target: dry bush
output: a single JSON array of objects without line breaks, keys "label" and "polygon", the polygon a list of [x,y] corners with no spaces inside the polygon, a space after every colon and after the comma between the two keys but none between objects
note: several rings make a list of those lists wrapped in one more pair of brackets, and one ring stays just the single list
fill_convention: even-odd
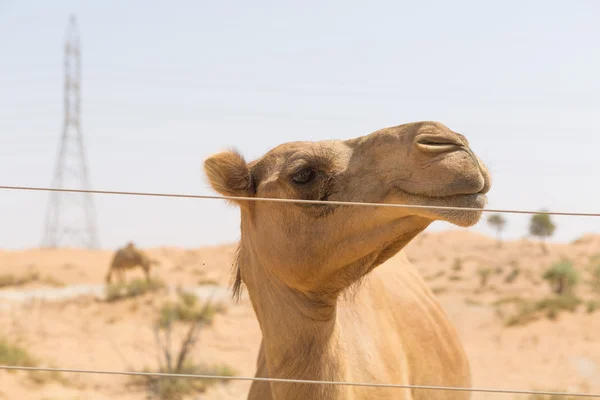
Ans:
[{"label": "dry bush", "polygon": [[[10,341],[7,338],[0,336],[0,365],[28,367],[38,367],[41,363],[36,357],[32,356],[26,348],[22,347],[17,344]],[[35,384],[42,385],[53,382],[57,382],[67,386],[69,383],[65,377],[61,373],[54,371],[27,371],[29,379]]]},{"label": "dry bush", "polygon": [[26,349],[16,344],[11,342],[7,339],[3,337],[0,337],[0,364],[4,365],[13,366],[17,366],[34,367],[38,365],[38,361],[33,357],[29,353]]},{"label": "dry bush", "polygon": [[0,288],[14,286],[22,286],[28,283],[35,282],[40,280],[40,276],[39,272],[35,271],[30,271],[20,276],[18,276],[11,274],[4,274],[0,275]]},{"label": "dry bush", "polygon": [[116,283],[107,285],[105,291],[105,298],[107,302],[111,302],[143,295],[149,293],[159,291],[167,287],[166,286],[165,282],[157,278],[151,278],[150,280],[142,279],[135,279],[126,284]]},{"label": "dry bush", "polygon": [[548,281],[553,291],[559,295],[571,293],[575,285],[579,282],[580,278],[578,272],[574,269],[572,263],[569,261],[565,260],[556,263],[552,265],[547,269],[542,278]]},{"label": "dry bush", "polygon": [[[517,307],[517,311],[508,317],[505,321],[505,326],[516,326],[523,325],[541,318],[545,315],[548,319],[556,319],[561,311],[575,312],[583,300],[571,295],[563,295],[561,296],[552,296],[540,300],[528,301],[519,298],[515,298],[513,302]],[[497,305],[502,303],[495,302]]]},{"label": "dry bush", "polygon": [[[189,293],[180,292],[178,303],[167,303],[162,307],[154,327],[158,356],[158,367],[156,372],[165,373],[222,376],[236,376],[236,371],[225,365],[209,365],[201,363],[196,363],[191,360],[191,352],[197,343],[201,329],[211,324],[216,313],[225,311],[223,307],[215,306],[209,301],[201,307],[196,296]],[[179,400],[188,394],[204,392],[211,385],[218,383],[217,379],[186,378],[145,376],[139,376],[132,379],[131,384],[145,388],[150,396],[162,400]],[[176,322],[187,324],[187,330],[176,353],[172,353],[172,339],[174,326]],[[154,372],[150,369],[146,368],[143,372]],[[223,380],[225,384],[229,380]]]},{"label": "dry bush", "polygon": [[477,270],[477,274],[479,278],[480,288],[484,288],[487,284],[490,276],[492,272],[492,269],[488,267],[479,267]]}]

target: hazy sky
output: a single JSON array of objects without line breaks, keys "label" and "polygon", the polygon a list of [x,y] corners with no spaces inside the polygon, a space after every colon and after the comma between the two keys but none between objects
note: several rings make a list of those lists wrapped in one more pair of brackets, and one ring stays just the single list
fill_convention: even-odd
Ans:
[{"label": "hazy sky", "polygon": [[[70,13],[76,13],[82,42],[82,122],[93,189],[210,194],[201,166],[205,156],[234,144],[251,160],[279,143],[294,140],[346,139],[366,134],[380,128],[418,120],[437,120],[466,135],[494,175],[489,207],[600,212],[598,156],[600,148],[600,3],[596,1],[377,1],[263,1],[241,2],[171,1],[24,1],[0,0],[0,185],[50,186],[63,122],[63,42]],[[131,239],[143,246],[165,245],[194,246],[234,241],[239,237],[238,211],[219,200],[183,200],[94,195],[102,247],[113,248]],[[25,248],[39,245],[48,193],[0,191],[0,248]],[[556,240],[571,240],[584,233],[600,231],[599,218],[557,217]],[[525,234],[529,216],[508,215],[507,237],[519,238]],[[492,233],[483,221],[473,229]],[[446,229],[449,225],[436,223],[430,229]]]}]

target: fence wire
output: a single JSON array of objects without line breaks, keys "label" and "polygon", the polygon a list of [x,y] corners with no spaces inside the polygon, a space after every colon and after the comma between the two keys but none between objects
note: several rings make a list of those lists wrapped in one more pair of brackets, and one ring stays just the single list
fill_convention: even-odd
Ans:
[{"label": "fence wire", "polygon": [[[330,385],[405,389],[475,392],[510,394],[556,396],[565,396],[591,398],[600,398],[600,393],[593,394],[565,392],[505,389],[455,387],[420,385],[411,385],[380,383],[329,381],[252,377],[244,376],[229,376],[148,372],[97,370],[14,366],[0,365],[0,370],[14,370],[93,374],[163,377],[194,379],[234,380]],[[219,196],[150,192],[115,191],[109,190],[69,189],[45,187],[0,185],[0,189],[18,191],[37,191],[100,194],[113,195],[199,199],[209,199],[271,202],[339,205],[377,207],[413,208],[422,209],[453,210],[517,214],[543,214],[561,216],[600,217],[600,213],[582,212],[554,212],[546,210],[486,209],[479,208],[404,204],[311,200],[249,197]]]},{"label": "fence wire", "polygon": [[70,189],[43,187],[23,186],[14,186],[0,185],[0,189],[4,190],[25,191],[36,191],[82,193],[133,196],[156,197],[184,198],[193,199],[208,199],[273,202],[315,204],[381,207],[407,208],[445,210],[478,211],[492,213],[523,214],[543,214],[561,216],[596,217],[600,217],[600,213],[584,212],[554,212],[546,210],[536,210],[496,209],[447,206],[383,203],[357,202],[347,201],[311,200],[276,198],[246,197],[201,195],[169,193],[120,191],[77,189]]},{"label": "fence wire", "polygon": [[271,378],[240,376],[228,376],[193,374],[183,374],[148,372],[120,371],[52,368],[12,366],[0,365],[0,370],[20,370],[71,373],[96,374],[163,377],[193,379],[236,380],[290,383],[331,385],[342,386],[369,387],[404,389],[431,390],[449,391],[476,392],[507,394],[538,395],[555,396],[564,396],[594,398],[600,398],[600,393],[595,394],[543,391],[503,389],[478,388],[455,387],[420,385],[413,385],[355,382],[327,381]]}]

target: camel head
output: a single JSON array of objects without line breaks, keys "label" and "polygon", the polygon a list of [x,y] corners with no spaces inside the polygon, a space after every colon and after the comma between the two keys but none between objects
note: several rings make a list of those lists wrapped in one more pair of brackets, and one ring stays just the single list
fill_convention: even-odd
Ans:
[{"label": "camel head", "polygon": [[[485,207],[486,194],[490,188],[490,175],[482,162],[472,151],[466,138],[438,122],[416,122],[383,129],[364,136],[348,140],[332,140],[317,142],[291,142],[277,146],[255,161],[247,163],[237,151],[231,150],[210,156],[205,162],[204,168],[213,189],[224,196],[298,199],[477,208]],[[292,288],[305,293],[337,294],[399,251],[413,238],[435,220],[443,220],[462,227],[472,226],[481,218],[481,211],[338,205],[232,200],[241,210],[240,276],[248,286],[262,279],[277,279]]]}]

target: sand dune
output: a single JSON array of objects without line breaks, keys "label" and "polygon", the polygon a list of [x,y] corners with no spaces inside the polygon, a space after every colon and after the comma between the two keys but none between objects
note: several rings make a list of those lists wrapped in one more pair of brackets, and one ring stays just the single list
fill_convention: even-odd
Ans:
[{"label": "sand dune", "polygon": [[[600,253],[600,236],[587,235],[572,243],[549,245],[546,253],[536,241],[522,240],[507,242],[499,248],[495,239],[464,230],[436,233],[425,233],[411,243],[405,251],[436,293],[443,306],[458,329],[471,361],[475,387],[519,389],[565,390],[583,392],[600,392],[600,311],[590,314],[585,306],[600,301],[600,293],[593,289],[588,265],[593,256]],[[201,287],[227,287],[235,244],[196,249],[156,248],[146,250],[162,263],[152,273],[166,282],[172,290],[111,302],[103,300],[104,280],[112,251],[52,250],[0,251],[0,283],[8,277],[35,277],[0,288],[0,337],[25,349],[43,365],[104,370],[157,369],[157,350],[152,325],[165,301],[173,299],[176,286],[191,290]],[[260,338],[260,332],[247,296],[237,305],[222,297],[226,311],[216,315],[212,325],[203,330],[193,354],[194,360],[209,365],[225,364],[235,369],[236,373],[249,376],[253,375]],[[56,379],[35,377],[25,372],[0,372],[0,399],[147,399],[144,388],[132,385],[129,377],[75,374]],[[505,326],[506,321],[517,314],[515,299],[525,305],[552,296],[549,285],[541,277],[548,265],[567,257],[581,273],[583,281],[574,288],[582,303],[574,312],[564,311],[551,320],[541,311],[539,318],[523,325]],[[234,381],[227,384],[218,383],[204,392],[185,397],[191,399],[244,399],[250,382]],[[524,396],[482,393],[473,395],[473,399],[498,399],[529,398]],[[127,279],[143,276],[141,270],[128,273]],[[486,269],[487,281],[482,288],[482,275]],[[183,328],[177,329],[177,338],[183,334]]]}]

